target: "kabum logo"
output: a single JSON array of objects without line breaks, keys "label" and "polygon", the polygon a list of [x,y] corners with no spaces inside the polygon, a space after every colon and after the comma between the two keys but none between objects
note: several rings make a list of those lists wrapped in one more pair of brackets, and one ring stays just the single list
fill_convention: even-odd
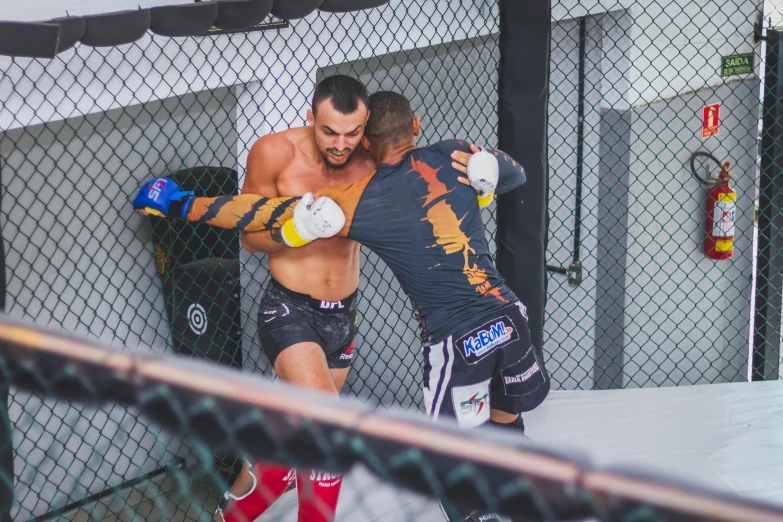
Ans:
[{"label": "kabum logo", "polygon": [[486,404],[488,396],[488,393],[485,393],[482,397],[478,397],[479,393],[476,393],[469,399],[460,403],[461,412],[464,414],[471,413],[475,413],[477,415],[482,411]]},{"label": "kabum logo", "polygon": [[482,356],[497,346],[507,341],[511,338],[513,331],[513,327],[506,327],[504,321],[499,321],[487,329],[478,331],[474,337],[469,337],[463,341],[465,356]]}]

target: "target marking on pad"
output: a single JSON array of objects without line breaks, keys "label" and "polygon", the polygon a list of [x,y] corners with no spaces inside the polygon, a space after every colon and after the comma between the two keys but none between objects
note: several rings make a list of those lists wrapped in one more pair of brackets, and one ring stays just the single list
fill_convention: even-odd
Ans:
[{"label": "target marking on pad", "polygon": [[187,314],[188,324],[193,332],[201,336],[206,331],[208,322],[205,310],[200,304],[194,303],[189,306]]}]

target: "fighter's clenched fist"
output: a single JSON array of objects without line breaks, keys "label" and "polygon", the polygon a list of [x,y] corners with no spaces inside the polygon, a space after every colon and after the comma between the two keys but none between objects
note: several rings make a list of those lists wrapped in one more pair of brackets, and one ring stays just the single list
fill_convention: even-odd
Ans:
[{"label": "fighter's clenched fist", "polygon": [[342,210],[335,201],[325,195],[316,199],[312,192],[306,192],[293,211],[293,218],[285,222],[282,228],[282,238],[289,247],[301,247],[317,239],[334,237],[344,227],[346,219]]},{"label": "fighter's clenched fist", "polygon": [[161,216],[168,216],[185,219],[191,202],[195,197],[194,191],[183,191],[178,184],[169,178],[156,178],[144,184],[133,201],[133,208],[143,213]]}]

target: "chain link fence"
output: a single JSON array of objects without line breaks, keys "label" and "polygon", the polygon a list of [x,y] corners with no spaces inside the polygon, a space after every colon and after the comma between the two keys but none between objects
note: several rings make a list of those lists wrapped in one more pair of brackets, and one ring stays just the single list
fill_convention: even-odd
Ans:
[{"label": "chain link fence", "polygon": [[[493,146],[497,145],[498,7],[493,0],[391,2],[387,5],[346,15],[317,11],[301,19],[269,18],[249,32],[215,31],[200,37],[167,38],[149,32],[135,42],[113,47],[78,45],[50,60],[0,58],[0,215],[6,251],[8,314],[128,349],[195,356],[273,377],[258,345],[256,314],[268,273],[265,256],[242,252],[237,234],[162,221],[152,224],[134,213],[127,201],[146,178],[169,175],[205,196],[236,192],[242,185],[248,150],[257,137],[302,124],[317,80],[335,72],[359,77],[371,91],[390,88],[406,95],[422,120],[421,146],[457,136]],[[780,23],[781,8],[760,3],[737,0],[629,0],[584,2],[553,0],[549,121],[549,278],[544,352],[555,389],[594,389],[695,384],[779,377],[780,289],[775,251],[780,190],[775,180],[764,199],[765,161],[782,161],[764,146],[761,99],[770,94],[766,29]],[[144,419],[133,407],[72,405],[13,388],[9,410],[16,453],[16,519],[25,521],[199,457],[199,451]],[[395,405],[417,411],[421,400],[421,362],[412,311],[390,270],[372,253],[363,249],[358,351],[344,391],[373,407]],[[722,163],[730,162],[735,196],[733,258],[717,261],[705,256],[708,186],[696,178],[717,177]],[[183,497],[178,514],[203,521],[205,513]],[[483,212],[489,238],[495,230],[494,205]],[[122,513],[121,505],[100,516]]]},{"label": "chain link fence", "polygon": [[[755,293],[754,259],[757,242],[772,239],[758,236],[755,212],[758,197],[761,79],[765,73],[763,43],[758,40],[762,5],[755,2],[639,1],[582,5],[557,1],[553,6],[550,117],[550,285],[546,324],[548,343],[544,351],[552,357],[553,380],[568,388],[597,389],[742,381],[748,380]],[[713,260],[706,255],[707,234],[714,234],[714,216],[708,214],[707,200],[724,162],[729,162],[736,199],[733,218],[733,255],[730,260]],[[780,322],[779,307],[760,321]],[[767,5],[767,14],[779,18],[776,6]]]},{"label": "chain link fence", "polygon": [[[163,426],[165,430],[188,441],[202,457],[200,466],[188,470],[181,466],[169,466],[164,481],[148,481],[142,495],[128,495],[124,503],[99,502],[87,515],[89,520],[121,520],[141,517],[145,520],[200,520],[198,508],[215,505],[217,499],[202,487],[205,482],[220,487],[221,478],[210,456],[228,447],[252,460],[263,459],[297,467],[346,474],[350,509],[336,510],[339,520],[440,520],[433,510],[437,499],[453,520],[463,520],[462,514],[471,508],[499,512],[516,520],[547,520],[656,521],[773,522],[783,516],[783,507],[740,498],[726,493],[640,469],[595,468],[588,458],[571,452],[542,448],[521,440],[512,431],[487,429],[461,430],[454,424],[435,424],[404,412],[375,411],[354,400],[344,401],[308,391],[272,385],[202,363],[184,363],[178,359],[123,353],[67,336],[0,319],[0,370],[7,381],[36,393],[71,401],[131,406]],[[261,520],[294,519],[279,512],[265,514]],[[396,508],[390,519],[382,497],[391,497]],[[84,512],[68,514],[70,520],[84,520]]]}]

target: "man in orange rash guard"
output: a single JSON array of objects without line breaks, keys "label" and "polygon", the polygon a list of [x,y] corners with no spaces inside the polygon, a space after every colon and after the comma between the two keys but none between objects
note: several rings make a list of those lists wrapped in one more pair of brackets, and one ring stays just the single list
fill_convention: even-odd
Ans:
[{"label": "man in orange rash guard", "polygon": [[[463,429],[486,424],[525,431],[520,414],[538,406],[548,394],[550,381],[542,360],[531,343],[525,307],[505,284],[491,258],[474,189],[458,181],[459,173],[451,166],[453,151],[471,152],[467,141],[451,140],[416,149],[415,140],[421,126],[404,97],[393,92],[380,92],[370,96],[370,114],[363,141],[377,165],[377,171],[358,182],[332,186],[300,198],[264,198],[252,195],[199,198],[170,186],[173,181],[166,180],[163,195],[153,202],[147,196],[161,179],[145,184],[133,205],[138,209],[220,227],[249,231],[271,230],[291,247],[324,237],[345,237],[366,245],[387,263],[410,299],[418,321],[424,352],[423,397],[427,414],[436,420],[441,416],[454,418]],[[498,194],[509,191],[525,183],[524,169],[503,152],[488,149],[471,157],[467,168],[470,181],[496,169]]]}]

